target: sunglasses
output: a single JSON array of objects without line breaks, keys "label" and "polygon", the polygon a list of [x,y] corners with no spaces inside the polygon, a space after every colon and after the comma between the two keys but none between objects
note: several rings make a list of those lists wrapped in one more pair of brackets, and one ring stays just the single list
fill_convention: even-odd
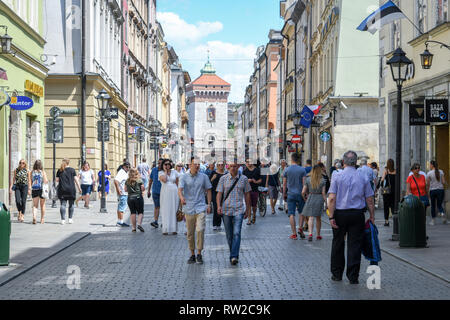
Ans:
[{"label": "sunglasses", "polygon": [[414,170],[418,170],[419,169],[420,171],[420,167],[414,167]]}]

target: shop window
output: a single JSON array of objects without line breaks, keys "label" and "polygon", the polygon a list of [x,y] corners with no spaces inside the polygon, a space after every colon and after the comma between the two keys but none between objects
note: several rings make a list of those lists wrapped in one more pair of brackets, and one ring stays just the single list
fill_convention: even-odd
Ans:
[{"label": "shop window", "polygon": [[444,23],[448,21],[448,14],[449,0],[437,0],[437,14],[436,25],[438,25]]}]

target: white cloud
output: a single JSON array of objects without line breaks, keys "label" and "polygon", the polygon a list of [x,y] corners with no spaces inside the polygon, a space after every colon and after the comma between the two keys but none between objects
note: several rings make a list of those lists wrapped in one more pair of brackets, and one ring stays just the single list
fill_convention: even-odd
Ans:
[{"label": "white cloud", "polygon": [[179,57],[184,69],[190,72],[192,80],[200,75],[200,71],[206,62],[208,49],[210,52],[210,59],[219,76],[231,84],[232,89],[229,99],[230,102],[242,102],[244,99],[245,89],[249,82],[250,75],[253,71],[253,61],[255,57],[257,47],[253,44],[239,44],[221,41],[220,40],[202,41],[202,39],[208,36],[219,32],[223,30],[223,25],[219,22],[198,22],[194,25],[188,23],[182,19],[177,14],[170,12],[160,12],[157,17],[162,25],[168,44],[173,46]]},{"label": "white cloud", "polygon": [[223,27],[222,23],[217,21],[215,22],[198,22],[196,25],[187,23],[185,20],[181,19],[179,15],[171,12],[157,12],[157,18],[162,26],[167,39],[169,42],[173,42],[175,44],[179,44],[188,43],[194,41],[198,41],[203,38],[209,35],[222,31]]}]

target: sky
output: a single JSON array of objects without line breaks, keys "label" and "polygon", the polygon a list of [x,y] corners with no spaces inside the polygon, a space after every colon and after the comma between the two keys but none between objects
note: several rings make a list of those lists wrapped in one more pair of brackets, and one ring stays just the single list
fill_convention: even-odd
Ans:
[{"label": "sky", "polygon": [[184,70],[188,71],[193,81],[200,76],[200,72],[207,60],[208,50],[210,50],[210,60],[216,70],[216,74],[232,85],[229,102],[243,102],[245,88],[249,83],[249,79],[253,71],[253,63],[258,46],[267,44],[270,29],[280,30],[284,24],[279,14],[279,0],[157,0],[157,19],[162,25],[166,40],[176,51]]}]

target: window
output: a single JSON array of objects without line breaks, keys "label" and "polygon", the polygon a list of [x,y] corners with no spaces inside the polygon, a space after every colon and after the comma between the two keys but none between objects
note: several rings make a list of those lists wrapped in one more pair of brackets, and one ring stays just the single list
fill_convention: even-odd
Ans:
[{"label": "window", "polygon": [[418,27],[422,33],[425,33],[427,28],[427,15],[426,0],[417,0],[416,4],[417,6],[417,21]]},{"label": "window", "polygon": [[440,24],[448,21],[448,10],[449,0],[437,0],[437,14],[436,25],[438,25]]},{"label": "window", "polygon": [[211,106],[207,109],[207,122],[215,122],[216,118],[216,111],[213,105],[209,105]]}]

